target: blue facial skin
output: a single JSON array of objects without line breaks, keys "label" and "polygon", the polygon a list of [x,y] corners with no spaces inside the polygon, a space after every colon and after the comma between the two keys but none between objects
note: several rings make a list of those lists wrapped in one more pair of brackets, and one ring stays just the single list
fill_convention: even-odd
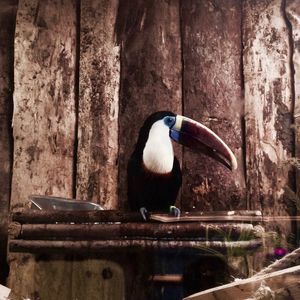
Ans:
[{"label": "blue facial skin", "polygon": [[168,126],[170,129],[170,136],[174,141],[179,142],[179,138],[180,134],[178,131],[174,130],[172,130],[172,127],[175,125],[176,121],[176,117],[172,116],[165,116],[163,120],[166,126]]},{"label": "blue facial skin", "polygon": [[178,143],[180,143],[180,132],[179,132],[175,130],[170,130],[170,137],[175,141]]}]

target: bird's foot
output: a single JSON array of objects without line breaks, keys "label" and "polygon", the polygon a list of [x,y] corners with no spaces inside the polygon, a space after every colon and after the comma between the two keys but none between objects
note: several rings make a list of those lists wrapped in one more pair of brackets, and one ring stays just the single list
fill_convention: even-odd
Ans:
[{"label": "bird's foot", "polygon": [[143,221],[147,221],[149,218],[149,214],[148,210],[144,207],[142,207],[140,208],[140,212],[142,216],[142,218],[145,220]]},{"label": "bird's foot", "polygon": [[169,210],[170,214],[174,215],[175,217],[179,218],[181,213],[180,209],[175,206],[170,206]]}]

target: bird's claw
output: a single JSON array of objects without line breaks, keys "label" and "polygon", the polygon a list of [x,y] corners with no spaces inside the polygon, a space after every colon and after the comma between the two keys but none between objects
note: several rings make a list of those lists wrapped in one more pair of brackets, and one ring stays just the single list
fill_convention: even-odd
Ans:
[{"label": "bird's claw", "polygon": [[144,207],[142,207],[140,208],[140,212],[142,216],[142,218],[145,220],[143,221],[147,221],[149,218],[149,214],[148,210]]},{"label": "bird's claw", "polygon": [[170,206],[170,210],[169,208],[170,214],[171,214],[178,218],[179,218],[181,213],[180,209],[175,206]]}]

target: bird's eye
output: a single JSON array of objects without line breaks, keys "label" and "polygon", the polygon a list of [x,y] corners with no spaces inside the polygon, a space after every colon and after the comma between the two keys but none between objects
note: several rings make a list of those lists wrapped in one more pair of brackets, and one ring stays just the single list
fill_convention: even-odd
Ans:
[{"label": "bird's eye", "polygon": [[175,122],[175,117],[168,116],[164,118],[164,123],[169,127],[173,126]]}]

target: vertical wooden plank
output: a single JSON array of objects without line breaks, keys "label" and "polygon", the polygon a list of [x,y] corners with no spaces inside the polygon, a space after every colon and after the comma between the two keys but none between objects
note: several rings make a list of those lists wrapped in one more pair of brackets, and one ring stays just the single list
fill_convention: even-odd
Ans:
[{"label": "vertical wooden plank", "polygon": [[[115,21],[117,16],[118,0],[87,0],[81,2],[80,13],[80,56],[78,120],[78,150],[76,180],[76,192],[77,198],[85,199],[98,203],[103,207],[109,209],[117,208],[117,195],[118,173],[117,163],[118,155],[118,121],[120,66],[120,46],[117,46],[114,33]],[[124,299],[125,291],[123,270],[115,263],[107,260],[91,258],[79,259],[77,256],[72,268],[72,299],[117,299]]]},{"label": "vertical wooden plank", "polygon": [[244,169],[242,144],[243,136],[241,120],[243,113],[241,66],[241,1],[232,0],[228,1],[222,0],[212,1],[196,0],[182,1],[181,13],[183,54],[184,69],[183,74],[183,86],[184,114],[206,125],[218,134],[232,149],[238,159],[238,170],[232,173],[213,160],[203,155],[184,149],[183,162],[183,181],[182,202],[184,209],[213,210],[242,209],[246,207]]},{"label": "vertical wooden plank", "polygon": [[[119,203],[121,207],[127,207],[127,163],[136,143],[139,130],[147,116],[158,110],[169,110],[178,114],[182,113],[181,94],[181,47],[179,13],[179,0],[171,1],[159,1],[125,0],[120,2],[118,12],[116,34],[121,47],[121,79],[119,125],[119,158],[118,162],[119,174]],[[149,285],[147,279],[152,273],[151,267],[155,264],[152,253],[139,252],[133,258],[136,262],[134,266],[125,261],[126,285],[126,298],[131,299],[147,299],[148,290],[154,287]],[[181,162],[181,154],[179,146],[175,151],[177,156]],[[131,272],[133,267],[136,272]]]},{"label": "vertical wooden plank", "polygon": [[[76,38],[76,9],[75,0],[67,1],[56,1],[20,0],[17,15],[15,42],[15,82],[13,123],[14,145],[14,156],[11,203],[11,209],[27,206],[29,194],[44,194],[71,197],[73,180],[73,154],[75,119],[75,105],[74,86]],[[27,297],[37,299],[42,292],[45,299],[72,299],[67,296],[69,290],[70,267],[62,261],[51,261],[48,271],[44,265],[37,263],[32,256],[16,255],[10,257],[10,276],[9,285],[14,288],[17,298]],[[54,280],[51,274],[64,279],[64,288],[59,280]],[[39,285],[40,281],[47,282],[47,285]],[[33,278],[33,273],[42,275]],[[63,288],[64,297],[60,297],[61,293]],[[43,287],[48,290],[40,291]]]},{"label": "vertical wooden plank", "polygon": [[[292,64],[290,66],[293,73],[291,78],[292,82],[292,94],[294,98],[294,119],[295,141],[295,156],[299,161],[300,157],[300,0],[287,0],[285,8],[288,20],[290,39],[290,45],[292,54],[290,63]],[[297,215],[300,215],[300,169],[298,163],[296,163],[297,168],[296,173],[296,195],[297,193],[296,207]],[[300,225],[298,221],[297,226],[297,243],[299,246],[300,236]]]},{"label": "vertical wooden plank", "polygon": [[73,146],[74,142],[75,106],[74,96],[75,42],[76,29],[75,24],[75,1],[67,1],[63,3],[56,1],[41,2],[37,0],[22,0],[19,4],[15,42],[15,82],[13,128],[14,136],[14,159],[12,189],[12,209],[19,206],[25,206],[29,195],[33,193],[50,194],[60,196],[72,196]]},{"label": "vertical wooden plank", "polygon": [[251,202],[251,208],[263,209],[264,214],[281,215],[286,214],[287,205],[284,195],[284,188],[290,184],[289,175],[287,168],[282,168],[282,164],[291,157],[293,148],[293,141],[291,129],[292,113],[292,103],[290,57],[290,46],[287,26],[281,1],[275,0],[253,1],[244,1],[243,14],[244,26],[243,38],[244,52],[245,100],[247,153],[247,176],[248,196]]},{"label": "vertical wooden plank", "polygon": [[9,0],[1,4],[0,9],[0,150],[0,231],[0,283],[4,283],[7,271],[6,260],[7,227],[8,211],[9,207],[10,195],[11,171],[12,151],[12,137],[11,124],[13,101],[12,102],[13,80],[13,53],[14,33],[17,3],[18,2]]},{"label": "vertical wooden plank", "polygon": [[[126,206],[127,193],[126,180],[127,175],[126,170],[128,161],[137,140],[139,130],[147,116],[153,112],[160,110],[169,110],[181,114],[181,51],[179,15],[179,1],[154,1],[126,0],[120,2],[117,24],[117,35],[122,47],[121,66],[121,80],[119,130],[119,199],[121,206]],[[176,151],[180,159],[180,151]]]},{"label": "vertical wooden plank", "polygon": [[98,1],[94,0],[82,1],[81,8],[80,47],[80,92],[79,109],[78,132],[78,152],[77,175],[77,198],[83,198],[101,204],[104,208],[111,209],[117,207],[117,192],[118,170],[117,166],[118,152],[118,118],[120,63],[120,47],[116,45],[114,33],[115,22],[117,14],[118,0],[109,1],[105,0]]}]

